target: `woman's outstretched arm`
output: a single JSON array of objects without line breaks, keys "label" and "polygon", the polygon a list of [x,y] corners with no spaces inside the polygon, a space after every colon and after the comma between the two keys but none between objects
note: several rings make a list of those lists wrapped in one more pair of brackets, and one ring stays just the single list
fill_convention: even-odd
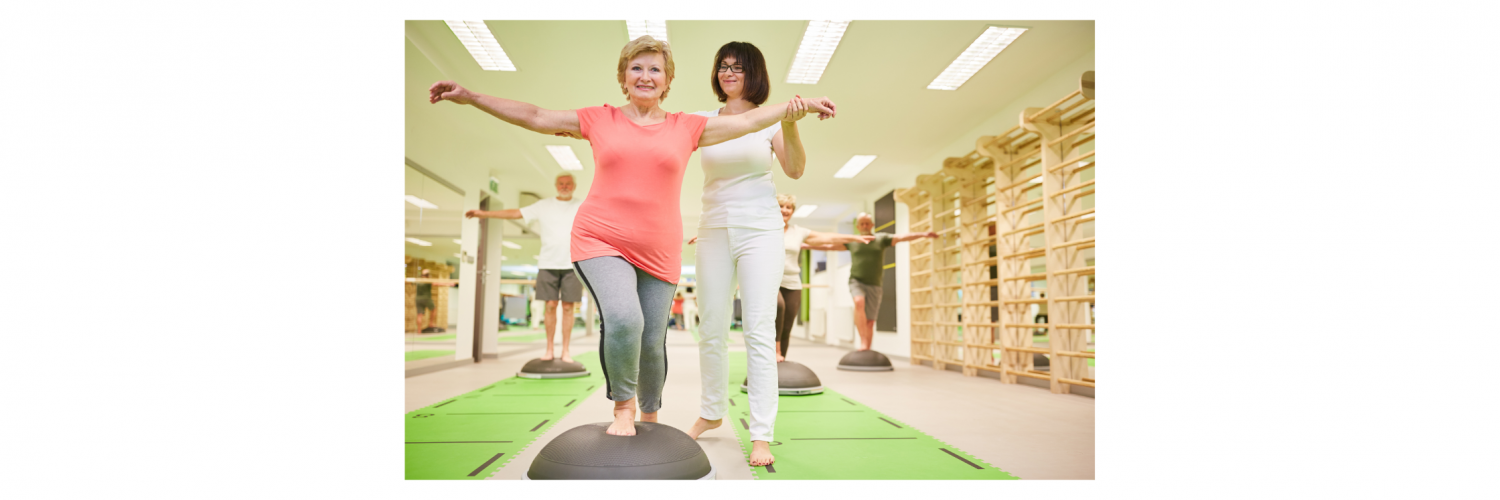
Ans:
[{"label": "woman's outstretched arm", "polygon": [[434,104],[445,100],[460,104],[471,105],[501,120],[535,132],[546,134],[570,133],[581,136],[581,131],[576,111],[570,110],[548,110],[527,103],[500,98],[472,92],[451,81],[438,81],[429,88],[429,101]]},{"label": "woman's outstretched arm", "polygon": [[800,119],[810,111],[817,111],[820,120],[835,117],[835,108],[833,103],[825,97],[811,99],[801,99],[807,105],[803,109],[794,102],[763,106],[737,115],[713,117],[709,118],[700,137],[699,147],[704,147],[728,141],[768,127],[779,121],[795,121]]}]

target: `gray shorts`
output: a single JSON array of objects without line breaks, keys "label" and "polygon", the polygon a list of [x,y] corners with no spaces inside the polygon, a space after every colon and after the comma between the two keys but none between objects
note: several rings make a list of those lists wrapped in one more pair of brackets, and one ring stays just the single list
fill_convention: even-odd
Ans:
[{"label": "gray shorts", "polygon": [[548,301],[581,302],[583,286],[572,269],[539,269],[535,282],[536,300]]},{"label": "gray shorts", "polygon": [[851,277],[849,281],[850,292],[852,297],[865,297],[864,313],[867,320],[873,320],[878,317],[882,296],[882,287],[865,284]]}]

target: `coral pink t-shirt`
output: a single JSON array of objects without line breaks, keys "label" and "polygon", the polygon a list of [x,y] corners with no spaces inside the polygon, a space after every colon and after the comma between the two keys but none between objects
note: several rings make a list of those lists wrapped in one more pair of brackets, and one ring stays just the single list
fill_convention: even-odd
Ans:
[{"label": "coral pink t-shirt", "polygon": [[632,123],[619,108],[607,105],[577,109],[582,136],[592,144],[596,171],[590,190],[575,216],[571,241],[571,255],[574,262],[602,256],[619,256],[650,275],[674,284],[680,280],[681,268],[682,225],[680,210],[680,191],[689,156],[695,151],[707,121],[705,117],[682,113],[668,113],[664,122],[646,126]]}]

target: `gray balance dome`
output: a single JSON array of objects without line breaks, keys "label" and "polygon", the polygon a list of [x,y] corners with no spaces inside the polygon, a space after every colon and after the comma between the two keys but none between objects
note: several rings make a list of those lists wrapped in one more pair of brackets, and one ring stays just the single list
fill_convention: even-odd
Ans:
[{"label": "gray balance dome", "polygon": [[533,359],[525,364],[517,374],[520,377],[536,379],[557,378],[570,378],[588,376],[589,372],[580,362],[565,362],[557,358],[550,360]]},{"label": "gray balance dome", "polygon": [[890,371],[894,369],[889,360],[884,354],[871,350],[864,351],[853,351],[846,355],[841,359],[837,368],[842,370],[865,371]]},{"label": "gray balance dome", "polygon": [[695,441],[683,432],[670,426],[648,422],[635,422],[636,436],[617,436],[605,434],[610,422],[600,422],[579,426],[562,433],[541,449],[537,457],[532,463],[525,477],[534,480],[611,480],[632,479],[655,480],[700,480],[713,479],[716,473],[705,453]]},{"label": "gray balance dome", "polygon": [[[789,360],[777,363],[780,395],[808,395],[822,393],[823,389],[820,380],[812,370],[804,365]],[[742,392],[748,393],[748,378],[741,386]]]}]

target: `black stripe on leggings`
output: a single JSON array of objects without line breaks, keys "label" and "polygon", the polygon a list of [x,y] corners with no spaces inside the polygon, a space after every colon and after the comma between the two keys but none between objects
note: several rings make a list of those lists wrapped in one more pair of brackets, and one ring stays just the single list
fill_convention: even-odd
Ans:
[{"label": "black stripe on leggings", "polygon": [[606,379],[605,389],[607,399],[612,400],[610,389],[611,387],[607,368],[605,352],[605,325],[603,309],[593,288],[578,262],[574,262],[573,267],[594,300],[595,305],[599,312],[599,325],[600,331],[599,350],[598,350],[601,369]]},{"label": "black stripe on leggings", "polygon": [[535,432],[536,430],[551,420],[549,419],[544,419],[543,421],[536,426],[532,428],[529,432]]},{"label": "black stripe on leggings", "polygon": [[942,451],[960,460],[976,469],[982,469],[984,468],[944,448],[938,448]]},{"label": "black stripe on leggings", "polygon": [[472,472],[467,475],[471,477],[475,476],[481,472],[487,467],[494,462],[499,458],[505,454],[503,452],[497,454],[485,462],[477,468]]},{"label": "black stripe on leggings", "polygon": [[884,421],[897,428],[901,428],[903,427],[893,422],[882,417],[877,417],[881,420]]}]

